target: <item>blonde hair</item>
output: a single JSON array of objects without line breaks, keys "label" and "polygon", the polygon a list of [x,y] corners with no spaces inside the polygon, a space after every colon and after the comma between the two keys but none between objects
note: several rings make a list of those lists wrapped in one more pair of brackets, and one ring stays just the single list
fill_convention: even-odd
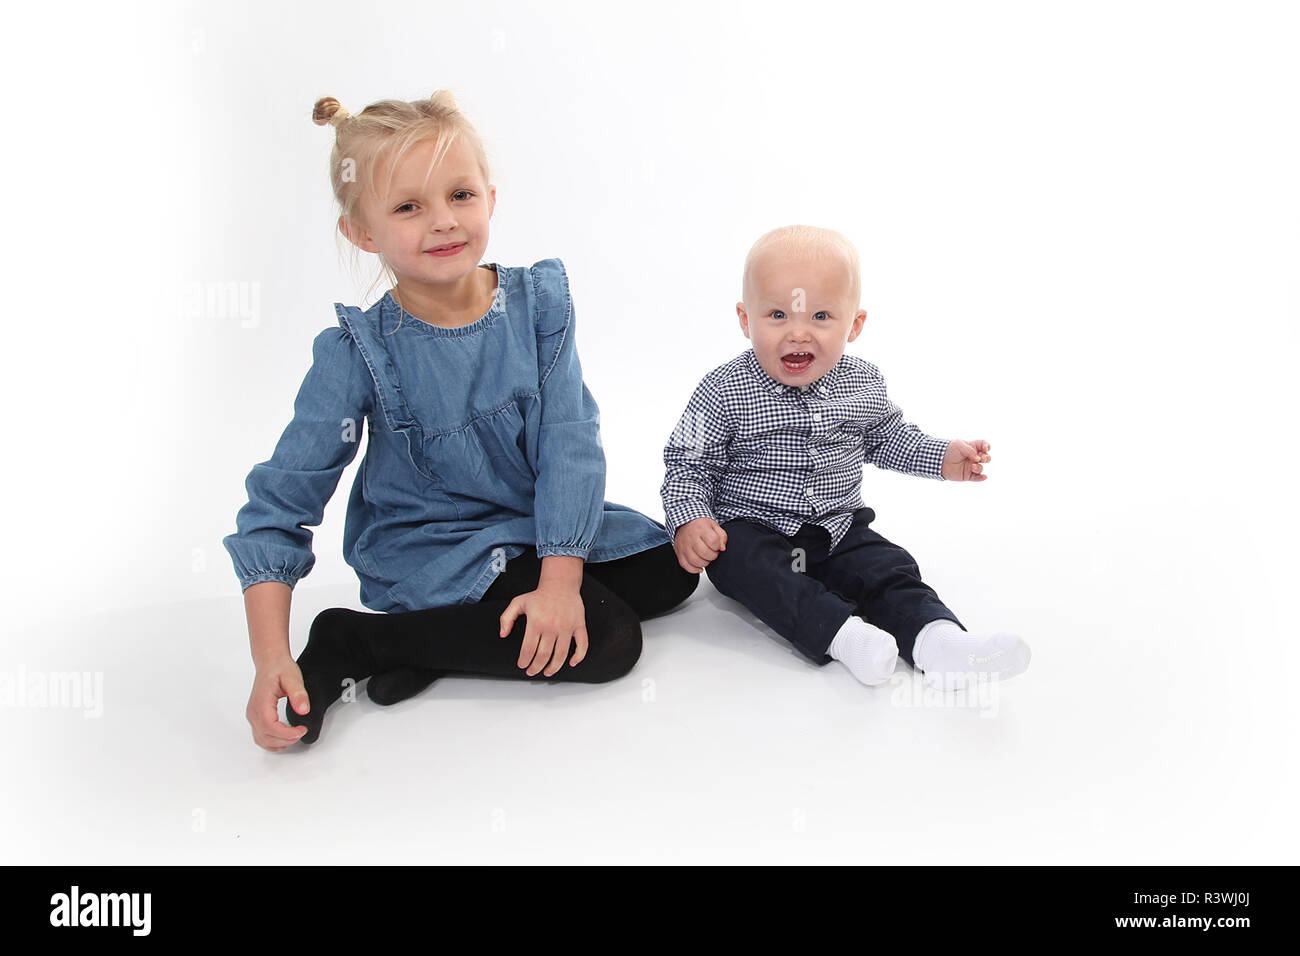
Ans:
[{"label": "blonde hair", "polygon": [[[436,143],[428,172],[441,162],[453,142],[462,137],[470,147],[486,184],[490,183],[489,167],[482,139],[475,128],[459,109],[449,91],[440,89],[426,99],[411,101],[388,99],[369,104],[358,114],[349,113],[334,97],[321,97],[314,105],[311,118],[316,125],[332,124],[336,131],[330,158],[330,182],[341,216],[364,224],[361,201],[363,185],[375,196],[381,195],[376,184],[377,170],[387,163],[388,174],[383,193],[391,187],[393,176],[403,157],[416,145],[430,141]],[[366,291],[367,295],[385,273],[395,287],[397,278],[380,252],[381,271]],[[359,258],[359,249],[349,241],[355,265]]]},{"label": "blonde hair", "polygon": [[751,247],[745,259],[742,283],[742,298],[749,302],[759,257],[768,252],[776,252],[787,257],[816,262],[839,261],[846,269],[852,300],[856,307],[861,297],[861,281],[859,256],[853,244],[841,233],[827,228],[805,225],[788,225],[771,230],[759,237]]}]

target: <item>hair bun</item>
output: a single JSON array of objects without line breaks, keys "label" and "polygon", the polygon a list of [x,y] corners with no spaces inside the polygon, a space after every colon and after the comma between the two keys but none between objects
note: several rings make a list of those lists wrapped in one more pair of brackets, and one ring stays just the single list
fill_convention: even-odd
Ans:
[{"label": "hair bun", "polygon": [[337,127],[344,120],[352,115],[342,107],[337,99],[330,97],[322,97],[315,103],[312,114],[312,119],[315,124],[320,126],[331,124]]}]

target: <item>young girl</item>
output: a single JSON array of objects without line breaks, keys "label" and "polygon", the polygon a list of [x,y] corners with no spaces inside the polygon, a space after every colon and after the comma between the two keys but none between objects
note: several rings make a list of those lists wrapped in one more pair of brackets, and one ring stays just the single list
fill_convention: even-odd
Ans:
[{"label": "young girl", "polygon": [[[223,539],[243,588],[256,674],[246,713],[258,745],[272,751],[318,739],[325,711],[348,683],[370,677],[367,694],[380,705],[407,699],[447,672],[594,682],[625,675],[641,654],[640,620],[680,605],[700,580],[679,567],[663,525],[638,512],[604,500],[605,467],[597,406],[581,377],[567,277],[560,259],[545,259],[528,268],[480,264],[496,199],[481,139],[445,90],[423,101],[379,101],[352,116],[330,97],[317,101],[312,120],[336,127],[330,173],[342,232],[357,248],[377,254],[395,286],[367,310],[335,304],[339,325],[315,336],[312,364],[295,399],[294,414],[270,460],[255,466],[247,479],[248,503],[237,513],[237,532]],[[381,615],[331,607],[317,616],[296,664],[290,653],[288,629],[291,588],[314,566],[309,526],[317,525],[345,467],[354,459],[364,418],[370,441],[351,490],[344,532],[344,556],[361,581],[361,602]],[[287,725],[276,718],[279,698],[288,696]]]}]

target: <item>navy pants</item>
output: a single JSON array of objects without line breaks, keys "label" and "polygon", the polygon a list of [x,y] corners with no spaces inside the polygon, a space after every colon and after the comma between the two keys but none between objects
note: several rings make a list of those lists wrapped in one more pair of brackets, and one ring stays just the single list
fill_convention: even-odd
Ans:
[{"label": "navy pants", "polygon": [[915,638],[925,623],[944,618],[963,625],[922,579],[915,559],[905,550],[867,527],[877,517],[870,507],[857,509],[850,527],[832,554],[830,533],[820,526],[804,524],[792,538],[751,519],[739,518],[721,524],[727,535],[726,549],[705,570],[717,591],[739,602],[818,665],[828,663],[827,646],[850,615],[856,615],[894,636],[901,657],[912,667]]}]

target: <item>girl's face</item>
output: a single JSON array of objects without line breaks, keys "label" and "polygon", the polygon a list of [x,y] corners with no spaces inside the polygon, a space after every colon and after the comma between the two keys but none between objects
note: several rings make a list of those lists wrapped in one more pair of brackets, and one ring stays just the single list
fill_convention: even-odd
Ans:
[{"label": "girl's face", "polygon": [[[495,187],[487,186],[469,145],[459,138],[453,142],[436,168],[428,170],[436,144],[432,141],[419,142],[409,150],[392,175],[390,191],[379,197],[366,188],[361,200],[364,223],[344,221],[340,225],[347,237],[365,251],[381,253],[400,281],[431,285],[454,283],[473,272],[485,252],[489,235],[489,222],[495,203]],[[375,187],[383,193],[388,182],[388,165],[376,170]]]}]

